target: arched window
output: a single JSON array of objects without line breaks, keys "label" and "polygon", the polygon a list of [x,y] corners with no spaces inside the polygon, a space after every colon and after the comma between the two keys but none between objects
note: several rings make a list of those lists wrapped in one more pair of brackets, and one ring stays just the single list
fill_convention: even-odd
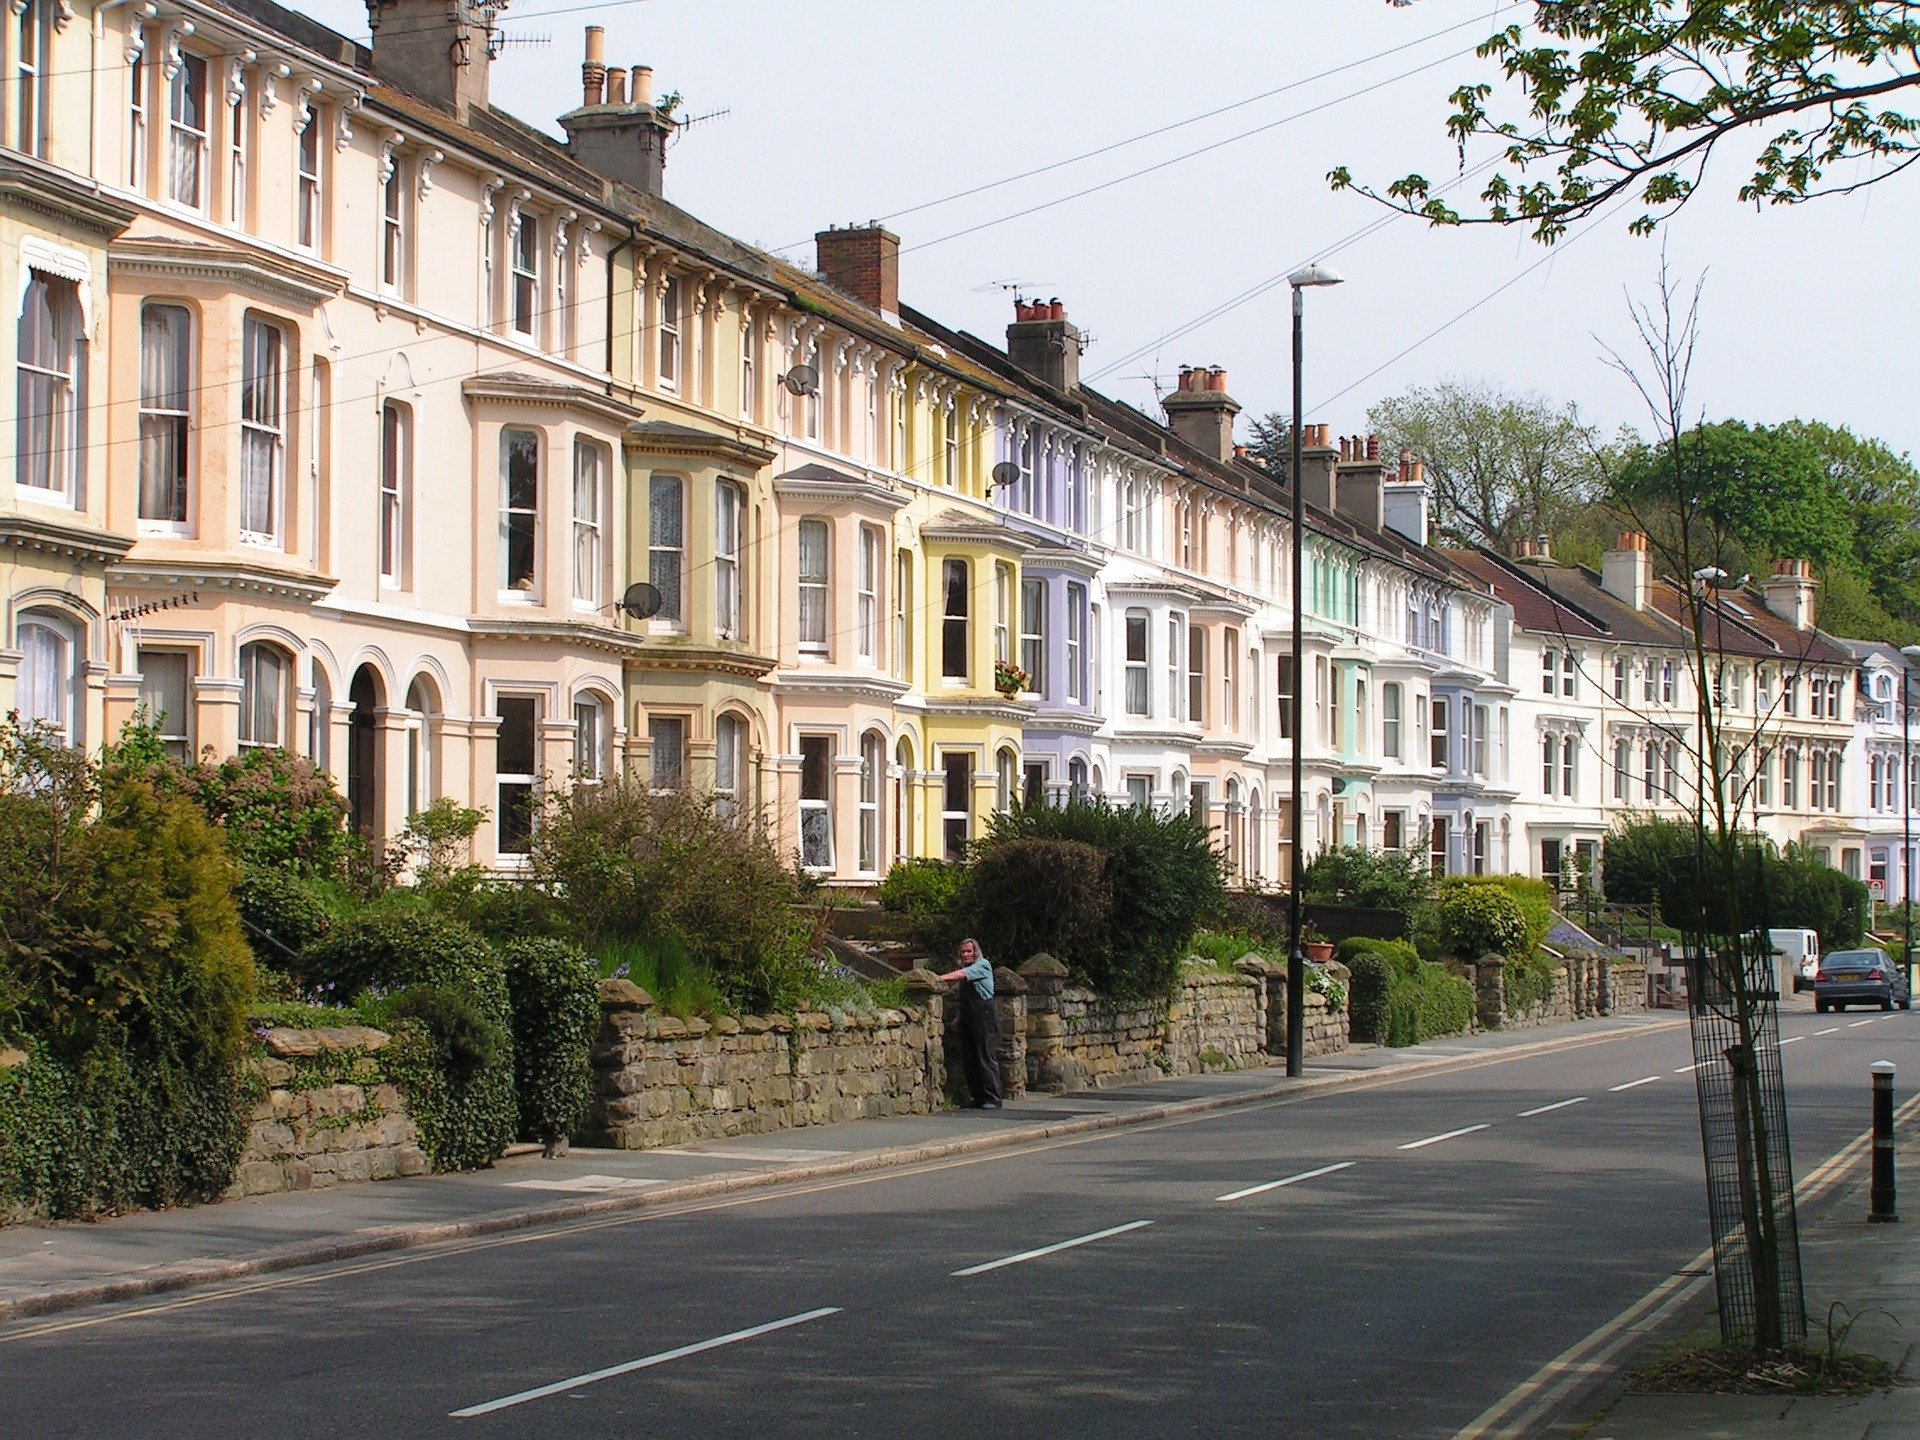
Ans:
[{"label": "arched window", "polygon": [[895,759],[897,774],[895,778],[893,799],[895,846],[900,858],[908,858],[913,852],[914,819],[913,768],[913,752],[910,740],[903,736],[896,744]]},{"label": "arched window", "polygon": [[573,759],[574,778],[576,785],[591,787],[600,785],[606,778],[609,768],[611,728],[608,722],[608,707],[599,699],[590,695],[576,696],[573,705],[573,716],[575,727]]},{"label": "arched window", "polygon": [[882,838],[881,829],[881,794],[885,757],[884,739],[878,731],[868,731],[861,740],[858,806],[858,870],[867,874],[877,873],[881,867]]},{"label": "arched window", "polygon": [[410,713],[407,729],[407,807],[409,816],[427,809],[436,798],[438,778],[437,753],[439,710],[433,686],[425,676],[416,676],[409,686],[406,697],[406,707]]},{"label": "arched window", "polygon": [[242,748],[280,748],[286,745],[290,668],[286,654],[275,646],[262,642],[252,642],[241,647],[239,658],[241,701],[239,724],[239,743]]},{"label": "arched window", "polygon": [[76,662],[79,649],[75,629],[66,621],[44,611],[25,611],[16,628],[16,646],[22,653],[17,684],[17,705],[22,723],[47,727],[61,742],[72,745],[81,743],[78,721],[80,686]]},{"label": "arched window", "polygon": [[312,664],[313,697],[311,714],[309,718],[308,753],[315,766],[324,771],[330,771],[332,705],[330,684],[323,666],[316,660]]},{"label": "arched window", "polygon": [[1251,790],[1248,805],[1246,867],[1248,879],[1257,882],[1264,877],[1264,817],[1261,791],[1256,787]]},{"label": "arched window", "polygon": [[1016,781],[1018,765],[1017,757],[1012,749],[1004,747],[996,753],[995,770],[995,809],[1001,813],[1010,812],[1017,800]]},{"label": "arched window", "polygon": [[734,820],[741,814],[745,768],[745,724],[737,715],[725,713],[717,718],[715,725],[715,772],[714,789],[716,813],[725,820]]},{"label": "arched window", "polygon": [[1076,757],[1069,761],[1068,770],[1069,802],[1085,802],[1089,797],[1089,770],[1086,760],[1080,757]]}]

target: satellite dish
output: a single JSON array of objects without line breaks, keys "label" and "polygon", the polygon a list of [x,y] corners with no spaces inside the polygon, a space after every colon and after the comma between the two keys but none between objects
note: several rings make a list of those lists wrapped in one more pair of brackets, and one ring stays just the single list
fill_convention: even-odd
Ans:
[{"label": "satellite dish", "polygon": [[1012,461],[1003,461],[996,464],[991,470],[991,479],[994,486],[1005,487],[1015,482],[1020,477],[1020,468]]},{"label": "satellite dish", "polygon": [[637,620],[646,620],[658,613],[662,605],[661,592],[648,582],[637,582],[628,586],[616,608]]},{"label": "satellite dish", "polygon": [[803,397],[817,393],[819,386],[819,374],[814,366],[803,363],[792,367],[782,378],[781,384],[792,394]]}]

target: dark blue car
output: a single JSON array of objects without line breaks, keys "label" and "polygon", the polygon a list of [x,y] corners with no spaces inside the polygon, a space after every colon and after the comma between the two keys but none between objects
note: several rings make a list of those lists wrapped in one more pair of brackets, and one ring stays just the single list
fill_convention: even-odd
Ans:
[{"label": "dark blue car", "polygon": [[1911,1005],[1910,987],[1905,969],[1894,965],[1884,951],[1876,948],[1835,951],[1823,957],[1815,977],[1814,991],[1816,1012],[1824,1013],[1831,1009],[1844,1011],[1850,1004],[1876,1004],[1881,1010],[1909,1009]]}]

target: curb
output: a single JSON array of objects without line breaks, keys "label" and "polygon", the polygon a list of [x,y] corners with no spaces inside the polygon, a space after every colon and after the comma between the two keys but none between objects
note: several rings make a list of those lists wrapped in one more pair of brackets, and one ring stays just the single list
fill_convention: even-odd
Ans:
[{"label": "curb", "polygon": [[1233,1094],[1174,1101],[1133,1112],[1084,1116],[945,1141],[885,1147],[810,1165],[696,1180],[616,1196],[556,1202],[456,1221],[363,1229],[332,1239],[304,1242],[225,1260],[187,1260],[131,1275],[61,1287],[0,1303],[0,1325],[86,1307],[163,1294],[374,1255],[679,1204],[723,1195],[788,1187],[1106,1131],[1142,1127],[1239,1108],[1278,1103],[1441,1071],[1461,1070],[1673,1029],[1687,1022],[1680,1018],[1661,1023],[1618,1027],[1592,1034],[1545,1039],[1465,1056],[1438,1056],[1380,1070],[1316,1076]]}]

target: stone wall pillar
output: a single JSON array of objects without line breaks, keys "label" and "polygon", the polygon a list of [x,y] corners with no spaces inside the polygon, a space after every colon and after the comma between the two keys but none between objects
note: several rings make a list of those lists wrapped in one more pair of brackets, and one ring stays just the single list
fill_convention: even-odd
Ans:
[{"label": "stone wall pillar", "polygon": [[1032,956],[1018,971],[1027,988],[1024,1021],[1024,1054],[1027,1071],[1026,1088],[1035,1092],[1060,1093],[1066,1089],[1064,1058],[1065,1029],[1061,1001],[1068,975],[1067,967],[1044,952]]},{"label": "stone wall pillar", "polygon": [[1482,957],[1475,967],[1475,992],[1477,1021],[1483,1030],[1499,1030],[1502,1026],[1504,1015],[1504,958],[1495,954],[1490,954]]},{"label": "stone wall pillar", "polygon": [[1593,962],[1596,973],[1596,1012],[1604,1016],[1614,1014],[1614,1007],[1612,963],[1605,957],[1597,957]]},{"label": "stone wall pillar", "polygon": [[1017,972],[1005,967],[996,967],[994,973],[996,1011],[1000,1040],[999,1059],[1004,1099],[1011,1100],[1023,1097],[1027,1089],[1027,1018],[1028,984]]},{"label": "stone wall pillar", "polygon": [[945,1053],[946,1034],[944,996],[950,987],[925,968],[916,967],[904,976],[907,1003],[924,1011],[925,1018],[925,1053],[926,1081],[930,1104],[937,1108],[940,1098],[946,1094],[947,1071]]},{"label": "stone wall pillar", "polygon": [[1286,1055],[1286,970],[1283,965],[1256,954],[1249,953],[1235,962],[1234,970],[1255,980],[1259,986],[1259,1010],[1261,1023],[1262,1049],[1269,1055]]}]

